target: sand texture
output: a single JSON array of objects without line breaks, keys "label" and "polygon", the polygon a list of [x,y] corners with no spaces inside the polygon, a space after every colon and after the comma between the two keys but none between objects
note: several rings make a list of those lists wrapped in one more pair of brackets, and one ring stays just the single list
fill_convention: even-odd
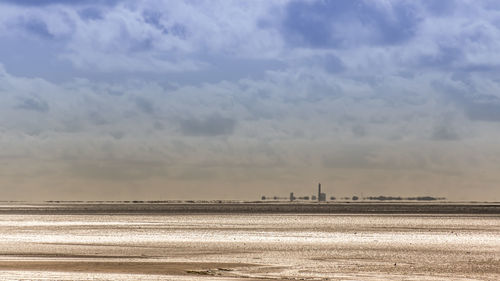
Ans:
[{"label": "sand texture", "polygon": [[[493,280],[500,280],[500,216],[489,214],[365,214],[215,213],[105,213],[90,211],[84,214],[56,210],[50,212],[28,213],[16,212],[0,214],[0,280],[233,280]],[[51,205],[39,207],[51,209]]]}]

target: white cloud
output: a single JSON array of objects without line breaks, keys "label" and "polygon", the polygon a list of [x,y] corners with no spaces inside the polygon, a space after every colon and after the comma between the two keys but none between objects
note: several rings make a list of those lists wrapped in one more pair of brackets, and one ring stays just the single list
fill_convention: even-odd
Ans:
[{"label": "white cloud", "polygon": [[246,3],[221,1],[215,1],[196,3],[185,2],[143,1],[122,1],[111,7],[105,6],[99,8],[101,16],[88,19],[80,15],[79,11],[85,11],[86,7],[58,5],[31,7],[1,4],[4,17],[0,22],[0,31],[5,34],[23,33],[27,36],[43,37],[39,40],[56,40],[65,48],[59,58],[71,61],[75,67],[87,70],[130,72],[182,72],[203,69],[206,65],[204,56],[265,57],[269,57],[280,50],[281,39],[276,30],[260,28],[259,23],[263,18],[270,16],[271,9],[278,6],[279,2],[255,1]]}]

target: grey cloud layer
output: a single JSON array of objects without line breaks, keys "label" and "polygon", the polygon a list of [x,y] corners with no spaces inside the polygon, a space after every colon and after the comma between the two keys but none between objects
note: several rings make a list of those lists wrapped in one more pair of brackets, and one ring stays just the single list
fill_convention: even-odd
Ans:
[{"label": "grey cloud layer", "polygon": [[358,47],[362,45],[389,45],[403,43],[414,37],[419,23],[418,8],[408,2],[399,1],[385,2],[355,0],[351,1],[293,1],[287,5],[285,18],[283,22],[283,33],[285,38],[290,44],[318,48],[343,48]]}]

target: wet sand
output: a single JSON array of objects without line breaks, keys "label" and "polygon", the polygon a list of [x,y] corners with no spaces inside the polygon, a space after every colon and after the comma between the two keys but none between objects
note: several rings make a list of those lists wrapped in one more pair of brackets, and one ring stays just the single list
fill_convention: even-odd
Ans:
[{"label": "wet sand", "polygon": [[[24,260],[0,261],[0,271],[41,271],[66,272],[103,273],[137,274],[150,275],[197,275],[235,277],[230,273],[237,269],[249,268],[253,265],[238,263],[230,263],[178,262],[156,262],[124,261],[88,261],[84,260],[72,261],[59,259],[51,261],[43,260],[42,261]],[[70,259],[76,257],[64,257]]]},{"label": "wet sand", "polygon": [[[356,214],[334,213],[265,213],[247,212],[223,213],[219,212],[201,213],[207,207],[203,204],[197,212],[181,212],[165,211],[165,204],[150,206],[146,204],[109,204],[102,206],[95,204],[32,204],[20,206],[1,206],[0,219],[0,280],[254,280],[500,280],[500,216],[496,214],[454,213],[427,214],[423,213],[370,213]],[[180,204],[176,210],[183,210],[193,204]],[[296,204],[282,204],[281,208],[293,208]],[[148,212],[131,212],[137,208],[146,208]],[[234,206],[218,206],[219,210]],[[471,210],[467,207],[455,210]],[[112,209],[117,211],[103,212]]]}]

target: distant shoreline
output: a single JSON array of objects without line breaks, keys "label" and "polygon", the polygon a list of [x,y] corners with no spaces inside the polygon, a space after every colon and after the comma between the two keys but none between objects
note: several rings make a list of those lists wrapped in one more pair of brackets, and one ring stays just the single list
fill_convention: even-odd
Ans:
[{"label": "distant shoreline", "polygon": [[184,213],[191,214],[215,213],[224,214],[244,213],[251,214],[293,213],[298,214],[441,214],[500,215],[500,203],[463,203],[423,202],[419,203],[411,202],[330,202],[326,203],[278,202],[220,202],[216,201],[208,203],[204,202],[180,203],[153,203],[93,202],[69,202],[60,201],[51,203],[6,202],[0,202],[0,214],[100,214],[180,214]]}]

